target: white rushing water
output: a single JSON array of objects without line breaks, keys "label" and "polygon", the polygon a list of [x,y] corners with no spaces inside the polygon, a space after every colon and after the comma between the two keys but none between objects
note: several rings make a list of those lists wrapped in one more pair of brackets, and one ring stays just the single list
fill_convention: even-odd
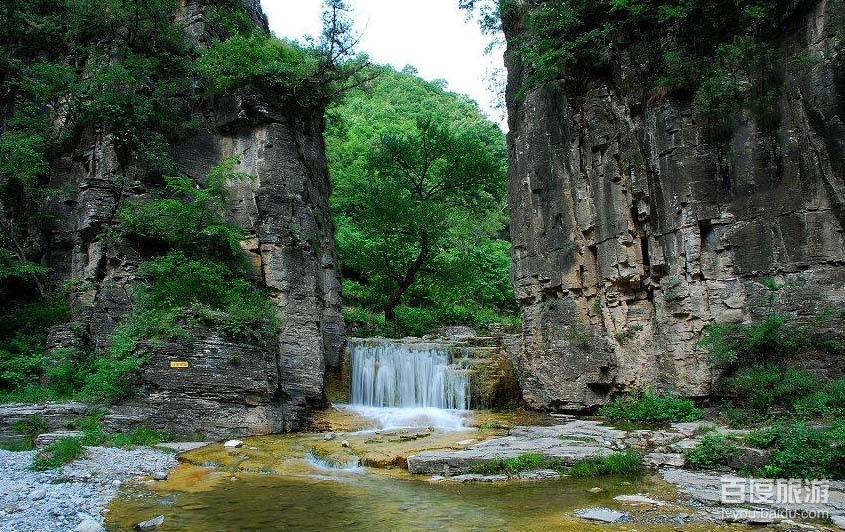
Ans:
[{"label": "white rushing water", "polygon": [[386,340],[354,343],[350,346],[351,376],[351,407],[361,414],[376,421],[379,429],[387,428],[433,426],[443,428],[461,428],[463,424],[463,413],[469,406],[469,378],[466,370],[451,362],[447,348],[433,344],[404,344]]}]

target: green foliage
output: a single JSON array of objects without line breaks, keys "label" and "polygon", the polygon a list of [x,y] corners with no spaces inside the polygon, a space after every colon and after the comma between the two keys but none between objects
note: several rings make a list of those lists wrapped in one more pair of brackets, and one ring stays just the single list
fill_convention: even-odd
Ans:
[{"label": "green foliage", "polygon": [[763,320],[749,324],[721,323],[707,325],[699,345],[707,350],[710,361],[718,367],[727,368],[740,364],[745,365],[771,360],[783,360],[793,356],[801,350],[813,345],[810,339],[801,329],[790,326],[786,318],[777,314],[771,314]]},{"label": "green foliage", "polygon": [[228,194],[227,183],[250,179],[249,175],[235,170],[235,166],[240,163],[240,157],[229,157],[211,169],[203,186],[198,187],[192,179],[181,177],[165,177],[167,185],[163,196],[150,202],[129,204],[120,209],[121,228],[131,236],[146,244],[157,242],[188,254],[214,257],[220,260],[242,259],[240,242],[245,236],[243,230],[224,221],[222,213],[224,202]]},{"label": "green foliage", "polygon": [[81,440],[77,438],[63,438],[52,443],[39,452],[34,458],[30,468],[35,471],[44,471],[58,468],[79,458],[84,452],[84,448]]},{"label": "green foliage", "polygon": [[171,439],[171,436],[166,433],[143,427],[141,427],[129,433],[123,434],[115,434],[110,437],[110,445],[117,447],[126,448],[140,446],[154,446]]},{"label": "green foliage", "polygon": [[568,474],[574,478],[589,478],[603,476],[631,476],[639,474],[644,470],[641,456],[634,452],[629,451],[621,453],[615,453],[602,457],[597,456],[584,458],[574,463],[568,470]]},{"label": "green foliage", "polygon": [[634,422],[686,422],[695,421],[703,417],[703,411],[695,406],[692,400],[665,395],[659,395],[651,390],[643,390],[627,396],[617,398],[611,403],[599,409],[598,414],[613,419]]},{"label": "green foliage", "polygon": [[726,386],[733,392],[739,395],[747,407],[757,410],[766,410],[776,405],[787,406],[821,388],[821,382],[810,373],[774,364],[765,365],[742,368],[735,374],[725,380]]},{"label": "green foliage", "polygon": [[527,453],[509,458],[497,458],[475,463],[471,468],[471,472],[485,475],[506,474],[510,476],[526,471],[541,469],[546,466],[546,459],[542,454],[536,453]]},{"label": "green foliage", "polygon": [[771,457],[768,463],[756,473],[769,478],[840,479],[845,478],[845,422],[840,420],[827,427],[814,427],[801,422],[779,425],[758,430],[749,435],[747,442],[753,445],[771,450]]},{"label": "green foliage", "polygon": [[45,370],[43,356],[43,350],[49,328],[67,319],[69,310],[63,298],[51,296],[38,299],[34,302],[15,307],[7,307],[0,315],[0,389],[8,392],[14,390],[19,392],[26,388],[38,385]]},{"label": "green foliage", "polygon": [[308,47],[254,30],[249,31],[241,18],[230,15],[220,18],[220,12],[215,13],[212,22],[227,28],[228,37],[215,43],[201,54],[196,64],[196,69],[208,83],[212,93],[229,93],[245,90],[260,93],[274,100],[285,102],[295,102],[305,107],[326,105],[351,88],[366,82],[369,78],[364,72],[368,64],[367,56],[355,56],[353,50],[357,40],[352,34],[352,25],[346,14],[348,10],[342,0],[325,1],[326,9],[323,16],[324,28],[320,42]]},{"label": "green foliage", "polygon": [[16,422],[13,426],[14,430],[23,436],[23,440],[20,445],[12,449],[6,450],[29,450],[34,448],[35,440],[39,435],[48,431],[49,427],[42,415],[37,414]]},{"label": "green foliage", "polygon": [[271,94],[294,95],[298,92],[308,92],[309,84],[317,74],[318,60],[315,54],[292,42],[271,37],[257,31],[247,34],[239,34],[217,43],[200,56],[196,69],[210,82],[211,89],[216,92],[225,93],[241,89],[250,89],[264,91]]},{"label": "green foliage", "polygon": [[[510,282],[509,244],[495,236],[503,226],[505,155],[504,137],[500,130],[485,118],[473,101],[409,74],[382,68],[372,70],[379,75],[369,91],[354,91],[328,112],[327,146],[333,183],[332,207],[337,229],[338,252],[345,279],[345,295],[350,305],[373,313],[383,310],[389,326],[403,332],[424,333],[443,323],[474,325],[517,310]],[[369,329],[380,326],[369,316],[359,313],[355,318],[366,319]]]},{"label": "green foliage", "polygon": [[694,448],[684,453],[685,465],[693,469],[713,469],[719,467],[726,466],[734,458],[739,455],[740,451],[737,444],[727,436],[711,432],[704,435],[699,444]]},{"label": "green foliage", "polygon": [[[632,0],[543,0],[526,7],[508,0],[499,2],[499,16],[522,30],[520,34],[511,36],[512,51],[528,66],[522,93],[543,84],[562,80],[571,87],[582,88],[590,79],[612,77],[611,58],[622,47],[632,56],[628,64],[642,86],[654,88],[658,92],[674,91],[688,95],[694,100],[699,116],[714,135],[723,135],[729,124],[726,118],[745,108],[765,126],[770,124],[777,110],[776,104],[781,84],[778,69],[784,53],[777,44],[785,29],[785,20],[809,6],[812,2],[741,0],[687,0],[683,2]],[[496,29],[489,4],[481,9],[483,27]],[[461,0],[462,7],[477,9],[482,0]]]}]

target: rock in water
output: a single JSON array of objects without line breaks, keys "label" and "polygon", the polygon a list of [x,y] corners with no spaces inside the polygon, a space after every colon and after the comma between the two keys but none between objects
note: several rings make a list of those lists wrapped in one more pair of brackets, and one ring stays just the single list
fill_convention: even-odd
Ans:
[{"label": "rock in water", "polygon": [[613,498],[615,501],[622,502],[632,504],[645,504],[657,506],[662,506],[666,504],[665,502],[656,500],[642,495],[621,495]]},{"label": "rock in water", "polygon": [[153,530],[161,526],[166,518],[162,514],[149,520],[141,522],[136,525],[134,529],[144,531]]},{"label": "rock in water", "polygon": [[243,446],[244,442],[242,440],[232,439],[234,440],[229,440],[224,443],[224,447],[227,448],[239,448]]},{"label": "rock in water", "polygon": [[589,508],[576,511],[575,515],[585,520],[596,521],[606,523],[618,523],[627,521],[629,517],[627,514],[607,508]]}]

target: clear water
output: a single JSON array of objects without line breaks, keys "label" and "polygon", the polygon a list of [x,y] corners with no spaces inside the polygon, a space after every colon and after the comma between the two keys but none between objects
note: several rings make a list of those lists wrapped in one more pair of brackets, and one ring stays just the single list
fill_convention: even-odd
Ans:
[{"label": "clear water", "polygon": [[[606,478],[587,481],[566,481],[488,484],[435,483],[340,470],[330,471],[328,467],[316,467],[311,471],[303,470],[301,475],[236,474],[220,472],[189,485],[175,486],[169,481],[155,485],[155,489],[145,486],[122,487],[120,498],[112,503],[105,520],[109,531],[130,532],[138,522],[160,515],[166,516],[160,531],[220,532],[237,531],[416,531],[420,530],[477,531],[632,530],[670,531],[679,529],[678,525],[603,525],[587,523],[572,516],[574,510],[585,507],[606,506],[631,511],[612,500],[615,495],[643,492],[658,494],[665,487],[657,481],[642,479],[632,486],[628,479]],[[707,523],[703,525],[685,525],[682,530],[712,530],[729,528]],[[599,485],[605,492],[593,494],[587,490]]]},{"label": "clear water", "polygon": [[370,340],[354,343],[350,346],[351,370],[351,404],[367,407],[410,408],[431,408],[453,410],[466,410],[469,405],[469,379],[467,371],[456,364],[451,364],[449,353],[444,347],[433,344],[405,344],[387,340],[377,341]]}]

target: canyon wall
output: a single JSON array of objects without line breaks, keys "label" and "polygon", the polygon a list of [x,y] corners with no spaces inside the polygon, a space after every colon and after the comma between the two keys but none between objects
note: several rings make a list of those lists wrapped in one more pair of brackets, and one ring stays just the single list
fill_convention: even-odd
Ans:
[{"label": "canyon wall", "polygon": [[[195,132],[171,145],[178,172],[201,183],[210,168],[227,156],[238,155],[242,161],[237,169],[253,177],[231,184],[227,218],[245,229],[249,236],[241,243],[254,267],[255,278],[271,295],[283,325],[274,342],[231,342],[210,329],[191,329],[191,340],[145,346],[146,360],[135,383],[133,395],[115,407],[105,423],[114,427],[151,426],[159,429],[211,437],[292,430],[300,426],[309,409],[325,405],[324,378],[326,367],[336,365],[345,334],[340,309],[340,286],[336,269],[333,229],[328,206],[329,184],[323,141],[323,108],[309,109],[267,101],[255,94],[219,96],[193,111],[201,125]],[[50,348],[67,347],[82,341],[97,349],[104,349],[112,332],[133,307],[133,282],[142,257],[126,243],[113,238],[120,202],[149,198],[151,192],[162,188],[161,176],[150,175],[141,165],[119,166],[108,132],[88,131],[75,150],[56,163],[58,178],[70,193],[66,200],[52,206],[52,214],[62,221],[49,237],[48,253],[55,284],[73,279],[71,295],[74,321],[51,331]],[[206,2],[185,0],[182,16],[189,36],[200,48],[209,40],[204,28]],[[245,3],[252,20],[264,31],[269,31],[257,1]],[[188,362],[188,368],[171,368],[171,361]]]},{"label": "canyon wall", "polygon": [[[737,116],[729,138],[711,144],[688,98],[649,96],[629,83],[624,49],[619,55],[612,79],[594,79],[578,93],[553,83],[522,92],[526,69],[513,49],[521,30],[521,20],[504,20],[508,39],[509,185],[514,287],[523,312],[524,333],[517,368],[525,399],[531,407],[556,410],[582,410],[606,403],[613,393],[643,387],[700,397],[710,395],[715,375],[697,341],[708,323],[752,321],[777,311],[798,322],[829,318],[821,326],[831,335],[842,337],[845,289],[845,44],[833,2],[819,1],[790,34],[784,36],[784,77],[777,130],[768,131],[747,116]],[[841,371],[841,361],[822,358],[813,362],[815,369]]]}]

